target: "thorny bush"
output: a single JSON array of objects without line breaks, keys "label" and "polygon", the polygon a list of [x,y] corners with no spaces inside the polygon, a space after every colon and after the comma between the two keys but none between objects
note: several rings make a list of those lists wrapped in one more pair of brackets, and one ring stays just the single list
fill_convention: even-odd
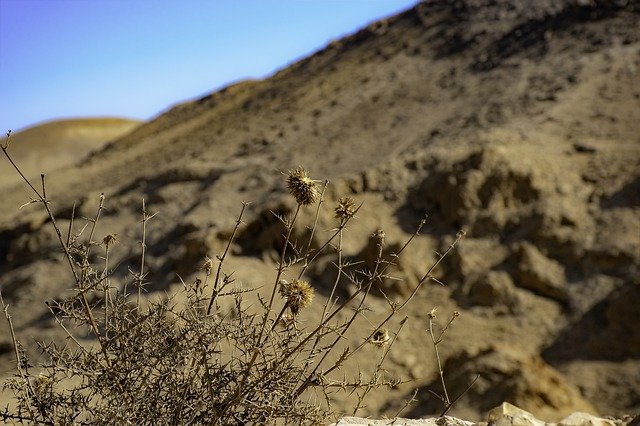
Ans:
[{"label": "thorny bush", "polygon": [[[142,251],[139,264],[126,282],[114,278],[108,255],[118,238],[113,233],[98,241],[94,233],[105,201],[103,195],[95,218],[77,234],[72,223],[66,233],[58,226],[47,199],[43,174],[40,190],[24,179],[36,197],[31,202],[41,204],[48,214],[74,281],[74,293],[69,299],[48,304],[55,322],[68,335],[65,342],[38,343],[47,361],[34,370],[16,336],[7,304],[0,298],[12,334],[16,361],[16,375],[5,384],[15,395],[17,404],[0,412],[0,419],[6,422],[45,424],[209,424],[320,423],[331,416],[330,396],[338,391],[358,394],[357,410],[366,394],[374,387],[398,385],[399,380],[384,378],[382,364],[404,322],[393,332],[385,327],[414,296],[421,286],[432,279],[432,271],[453,248],[462,234],[437,259],[409,295],[399,302],[388,301],[388,315],[368,330],[359,345],[338,351],[338,343],[364,309],[374,283],[384,278],[386,271],[417,235],[425,220],[390,261],[383,260],[384,232],[375,233],[378,255],[373,269],[347,274],[341,253],[343,232],[360,207],[350,198],[341,198],[335,208],[336,226],[319,248],[313,250],[310,243],[299,248],[290,238],[301,208],[315,208],[315,220],[310,228],[313,236],[327,185],[309,178],[301,166],[288,173],[286,186],[298,205],[291,218],[280,217],[285,227],[285,240],[267,298],[257,295],[258,309],[249,309],[245,291],[238,288],[225,268],[225,259],[241,225],[246,205],[243,205],[224,252],[212,259],[206,258],[199,276],[190,284],[183,283],[181,299],[173,295],[153,302],[141,297],[145,284],[145,225],[153,217],[142,202]],[[325,301],[320,317],[296,320],[314,300],[313,286],[305,277],[306,270],[320,254],[333,250],[338,254],[337,274],[330,297]],[[332,379],[344,363],[369,343],[381,347],[379,361],[368,377]],[[335,298],[337,284],[347,278],[357,288],[342,300]],[[221,298],[232,298],[235,308],[232,314],[219,308]],[[298,276],[289,282],[282,277],[295,265],[301,266]],[[18,173],[22,174],[8,152],[9,139],[2,151]],[[92,336],[91,344],[77,339],[82,331]],[[102,257],[92,256],[92,250],[101,250]]]}]

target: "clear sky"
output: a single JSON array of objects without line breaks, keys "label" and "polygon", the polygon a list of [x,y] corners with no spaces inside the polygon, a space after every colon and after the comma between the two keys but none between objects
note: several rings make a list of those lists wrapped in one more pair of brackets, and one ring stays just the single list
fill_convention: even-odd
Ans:
[{"label": "clear sky", "polygon": [[262,78],[298,59],[323,47],[331,40],[353,32],[371,21],[394,14],[415,4],[416,0],[111,0],[0,0],[0,131],[17,130],[39,122],[57,118],[93,116],[116,116],[148,119],[175,103],[196,97],[235,81],[247,78]]}]

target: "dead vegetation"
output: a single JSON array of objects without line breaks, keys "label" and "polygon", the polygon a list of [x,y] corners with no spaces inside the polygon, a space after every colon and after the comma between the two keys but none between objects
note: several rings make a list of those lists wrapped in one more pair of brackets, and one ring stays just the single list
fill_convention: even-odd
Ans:
[{"label": "dead vegetation", "polygon": [[[390,278],[389,272],[424,225],[424,219],[405,244],[385,256],[385,233],[380,230],[373,235],[376,253],[356,268],[345,271],[346,261],[341,255],[343,231],[360,209],[351,198],[341,198],[335,209],[335,227],[318,247],[296,244],[291,237],[301,209],[315,208],[315,219],[309,226],[312,237],[317,231],[317,219],[323,204],[327,181],[321,188],[300,166],[287,174],[288,189],[298,205],[292,215],[278,216],[285,234],[277,266],[265,299],[254,289],[239,288],[224,263],[230,248],[243,225],[244,203],[223,253],[203,259],[203,266],[193,282],[184,282],[180,292],[154,299],[146,297],[147,275],[145,260],[147,223],[154,218],[143,202],[139,262],[129,265],[129,278],[123,281],[115,278],[109,255],[119,238],[113,233],[100,238],[94,233],[104,207],[104,195],[94,216],[83,224],[72,219],[68,229],[60,229],[49,206],[44,175],[39,189],[25,179],[35,196],[30,202],[42,205],[47,212],[74,281],[72,296],[46,304],[57,324],[66,334],[64,341],[38,342],[45,362],[34,367],[14,331],[9,307],[0,299],[10,329],[16,364],[16,375],[4,384],[15,394],[16,406],[0,411],[0,418],[6,422],[44,424],[260,424],[277,422],[316,424],[338,414],[332,411],[331,396],[340,392],[357,394],[356,413],[372,388],[397,386],[405,380],[387,375],[383,363],[407,318],[402,319],[396,329],[389,329],[390,319],[397,317],[421,287],[433,279],[432,272],[463,236],[461,232],[400,302],[390,300],[379,287],[387,302],[387,314],[382,321],[365,329],[353,326],[367,309],[366,301],[374,285]],[[314,302],[314,287],[305,277],[306,270],[326,251],[339,254],[332,295],[325,301],[320,318],[307,317],[306,309]],[[345,362],[370,344],[379,347],[379,360],[374,370],[352,374],[341,370]],[[352,332],[362,336],[360,345],[339,349],[341,340]],[[347,298],[333,297],[345,277],[355,288]],[[435,339],[431,319],[429,326],[436,354],[448,324]],[[455,402],[447,393],[440,363],[445,411]],[[8,145],[1,147],[9,162],[21,173],[9,154]],[[297,276],[288,282],[283,276],[295,271]],[[225,309],[229,298],[234,309]]]}]

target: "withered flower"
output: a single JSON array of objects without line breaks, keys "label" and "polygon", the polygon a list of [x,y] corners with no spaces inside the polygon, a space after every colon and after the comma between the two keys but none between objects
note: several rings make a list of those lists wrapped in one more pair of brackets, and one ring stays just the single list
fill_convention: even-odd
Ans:
[{"label": "withered flower", "polygon": [[300,166],[295,169],[288,172],[287,179],[287,188],[291,194],[296,200],[299,205],[310,205],[315,203],[319,197],[319,192],[316,181],[315,181],[308,177],[304,168]]},{"label": "withered flower", "polygon": [[300,309],[307,307],[312,303],[314,295],[314,290],[308,282],[299,279],[295,279],[291,282],[287,282],[286,280],[280,280],[280,286],[279,293],[286,301],[287,305],[294,315],[298,313]]}]

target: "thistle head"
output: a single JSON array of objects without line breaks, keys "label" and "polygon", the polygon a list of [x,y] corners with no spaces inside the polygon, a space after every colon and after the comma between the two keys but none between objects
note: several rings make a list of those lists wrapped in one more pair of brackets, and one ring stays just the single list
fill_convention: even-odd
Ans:
[{"label": "thistle head", "polygon": [[287,177],[287,188],[292,196],[296,199],[297,203],[301,205],[310,205],[316,202],[320,195],[316,181],[315,181],[308,177],[306,170],[300,166],[295,169],[288,172]]},{"label": "thistle head", "polygon": [[371,234],[371,238],[379,245],[383,245],[385,240],[386,235],[384,231],[382,229],[378,229],[373,233]]},{"label": "thistle head", "polygon": [[388,330],[384,328],[381,328],[374,333],[371,338],[371,343],[379,347],[383,347],[384,346],[389,342],[390,338]]},{"label": "thistle head", "polygon": [[427,315],[430,320],[432,320],[436,319],[437,313],[438,308],[437,307],[433,307],[428,313]]},{"label": "thistle head", "polygon": [[339,199],[337,207],[335,209],[335,217],[343,221],[347,220],[353,217],[356,211],[356,207],[355,203],[353,199],[349,197],[343,197]]},{"label": "thistle head", "polygon": [[106,235],[103,239],[103,243],[107,248],[117,243],[118,241],[118,235],[114,233],[113,233]]},{"label": "thistle head", "polygon": [[279,293],[286,301],[288,307],[294,315],[298,313],[300,309],[307,307],[312,303],[314,295],[314,290],[308,282],[299,279],[295,279],[291,282],[287,282],[286,280],[281,280],[280,283]]},{"label": "thistle head", "polygon": [[204,270],[209,274],[213,268],[213,261],[209,256],[205,256],[204,262],[202,268],[200,268]]}]

